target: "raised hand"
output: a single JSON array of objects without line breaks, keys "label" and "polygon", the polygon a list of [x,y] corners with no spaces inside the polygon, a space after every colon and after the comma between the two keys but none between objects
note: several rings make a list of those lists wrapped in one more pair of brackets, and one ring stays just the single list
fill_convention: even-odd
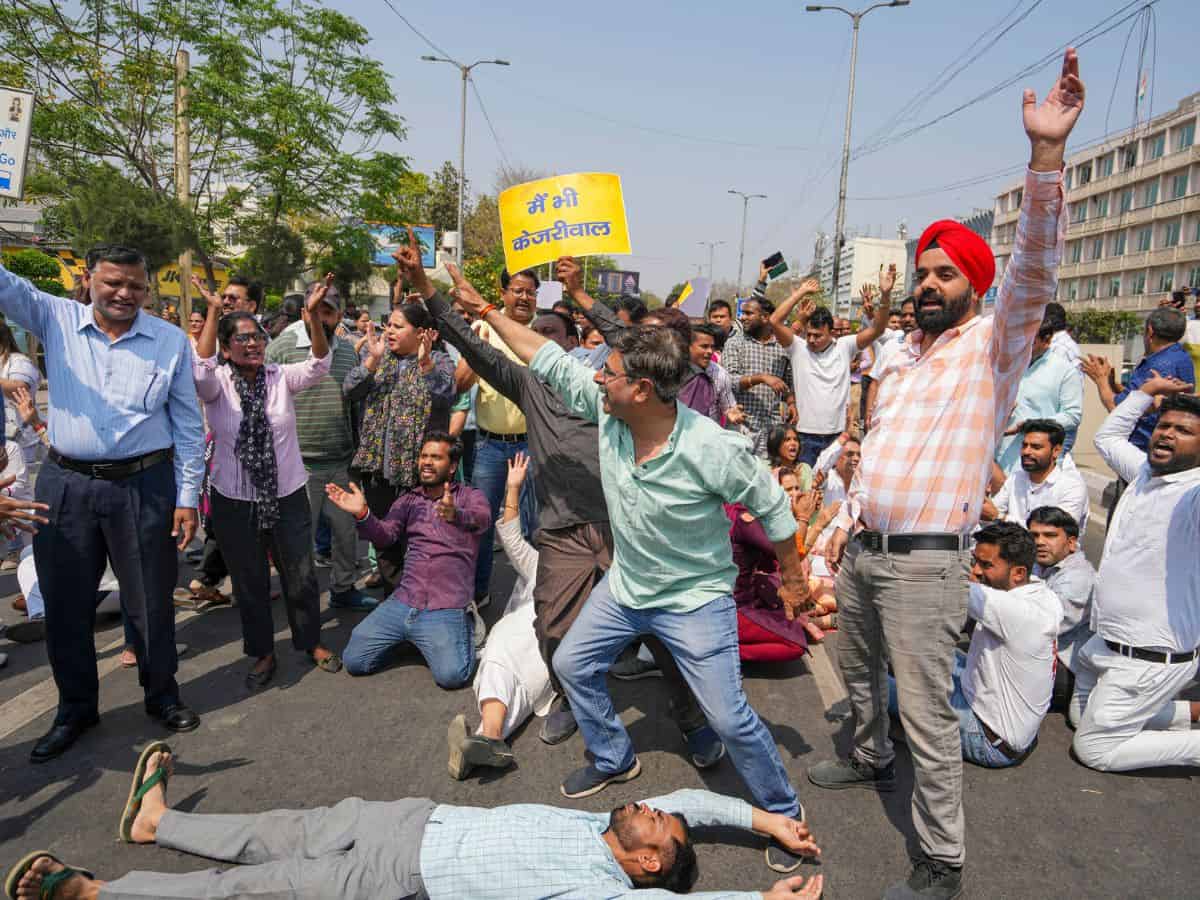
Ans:
[{"label": "raised hand", "polygon": [[435,508],[438,516],[448,523],[454,523],[456,516],[456,510],[451,492],[450,483],[447,481],[444,486],[443,494],[435,504]]},{"label": "raised hand", "polygon": [[[869,283],[865,283],[860,287],[861,306],[862,316],[868,320],[873,319],[874,315],[874,289]],[[882,279],[882,270],[881,272],[881,281]]]},{"label": "raised hand", "polygon": [[421,260],[421,244],[411,226],[407,226],[407,243],[400,244],[392,255],[395,261],[402,280],[407,281],[412,288],[423,297],[431,296],[431,286]]},{"label": "raised hand", "polygon": [[801,282],[792,292],[790,299],[796,300],[800,300],[820,292],[820,284],[818,280],[814,278],[808,278]]},{"label": "raised hand", "polygon": [[821,508],[821,491],[813,489],[808,491],[803,491],[794,496],[791,502],[793,515],[797,522],[807,524],[811,519],[814,513]]},{"label": "raised hand", "polygon": [[1106,358],[1088,353],[1081,361],[1080,365],[1086,375],[1098,384],[1110,379],[1113,369],[1112,365]]},{"label": "raised hand", "polygon": [[27,387],[20,384],[12,393],[13,399],[22,423],[27,426],[39,418],[35,403],[31,394]]},{"label": "raised hand", "polygon": [[519,451],[507,463],[506,489],[511,490],[519,490],[526,478],[529,461],[528,455],[523,451]]},{"label": "raised hand", "polygon": [[220,308],[221,302],[219,298],[209,290],[207,286],[198,276],[193,273],[190,277],[190,281],[192,285],[205,302],[209,310],[214,306]]},{"label": "raised hand", "polygon": [[418,329],[419,341],[417,355],[418,366],[423,373],[427,373],[433,369],[434,365],[431,355],[433,343],[438,339],[438,333],[436,329]]},{"label": "raised hand", "polygon": [[569,296],[584,290],[582,269],[577,260],[568,256],[562,256],[555,262],[555,279],[564,285],[564,290]]},{"label": "raised hand", "polygon": [[1140,387],[1141,391],[1153,397],[1192,392],[1194,385],[1172,376],[1165,376],[1152,369],[1151,373],[1152,377],[1143,382]]},{"label": "raised hand", "polygon": [[456,265],[448,262],[445,267],[454,285],[452,293],[464,309],[477,317],[488,303],[462,274]]},{"label": "raised hand", "polygon": [[886,269],[881,268],[879,279],[879,287],[882,299],[886,302],[894,288],[897,276],[897,268],[895,264],[891,262]]},{"label": "raised hand", "polygon": [[331,271],[324,275],[322,280],[314,289],[305,303],[305,310],[310,316],[314,316],[320,304],[332,286],[334,281],[334,275]]},{"label": "raised hand", "polygon": [[363,518],[368,510],[368,506],[365,497],[357,484],[350,482],[348,491],[333,483],[327,483],[325,487],[326,495],[334,505],[358,519]]},{"label": "raised hand", "polygon": [[1068,47],[1065,53],[1060,75],[1042,103],[1038,105],[1035,91],[1026,88],[1023,93],[1023,123],[1033,149],[1030,167],[1038,171],[1054,171],[1061,167],[1066,140],[1077,122],[1084,105],[1085,87],[1079,75],[1078,57],[1074,47]]}]

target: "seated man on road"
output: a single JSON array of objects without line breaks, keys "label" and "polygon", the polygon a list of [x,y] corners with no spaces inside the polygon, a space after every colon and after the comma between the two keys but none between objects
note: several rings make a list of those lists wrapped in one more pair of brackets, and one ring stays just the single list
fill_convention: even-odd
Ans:
[{"label": "seated man on road", "polygon": [[353,676],[375,672],[394,648],[405,642],[413,644],[424,657],[438,686],[451,690],[465,685],[475,670],[474,619],[467,608],[472,596],[474,574],[481,536],[489,525],[490,507],[481,491],[453,480],[461,455],[461,444],[444,431],[426,433],[418,459],[418,486],[398,498],[382,521],[370,513],[363,492],[352,482],[348,491],[332,483],[326,485],[327,494],[338,507],[355,516],[360,534],[381,550],[403,540],[408,542],[403,574],[393,594],[356,626],[342,656],[346,669]]},{"label": "seated man on road", "polygon": [[[996,522],[977,532],[968,603],[969,615],[978,622],[967,655],[957,651],[951,702],[958,713],[963,760],[988,768],[1005,768],[1023,763],[1036,745],[1037,733],[1051,701],[1055,661],[1055,640],[1061,615],[1059,601],[1043,582],[1029,579],[1036,559],[1035,541],[1025,529],[1014,523]],[[893,717],[898,716],[897,692],[892,678],[889,705]]]},{"label": "seated man on road", "polygon": [[1055,506],[1067,512],[1079,525],[1080,532],[1086,532],[1089,504],[1086,484],[1071,458],[1062,456],[1066,432],[1062,425],[1050,419],[1032,419],[1021,425],[1020,466],[1008,473],[1003,485],[990,501],[985,500],[981,516],[984,521],[1001,520],[1024,525],[1030,512],[1041,506]]},{"label": "seated man on road", "polygon": [[1090,624],[1092,595],[1096,577],[1095,570],[1082,552],[1078,552],[1079,527],[1070,514],[1055,506],[1043,506],[1032,510],[1026,523],[1035,543],[1037,563],[1033,572],[1058,598],[1063,612],[1058,631],[1057,657],[1061,666],[1073,676],[1076,671],[1078,653],[1092,636]]},{"label": "seated man on road", "polygon": [[[1111,412],[1094,438],[1102,459],[1128,484],[1113,512],[1094,591],[1092,621],[1095,634],[1079,652],[1075,691],[1070,707],[1070,720],[1077,728],[1072,747],[1080,763],[1104,771],[1126,771],[1169,765],[1200,766],[1200,732],[1191,728],[1199,706],[1175,699],[1193,681],[1200,652],[1200,487],[1200,398],[1190,393],[1194,385],[1155,372]],[[1163,397],[1146,452],[1136,445],[1137,430],[1159,397]]]},{"label": "seated man on road", "polygon": [[[170,749],[161,743],[147,749],[134,780],[134,792],[145,790],[144,796],[129,803],[121,821],[123,836],[131,843],[150,844],[239,865],[180,874],[134,871],[110,883],[97,880],[89,872],[67,867],[46,851],[26,855],[9,873],[10,895],[24,899],[223,898],[243,897],[354,898],[427,898],[431,900],[539,900],[546,897],[625,897],[668,898],[688,891],[699,876],[690,830],[692,826],[732,826],[770,836],[799,853],[816,856],[820,851],[804,823],[757,809],[741,800],[701,790],[685,790],[600,813],[529,804],[485,808],[453,806],[415,798],[373,803],[350,797],[329,808],[275,811],[254,815],[211,815],[180,812],[167,807],[163,774],[171,769]],[[692,895],[710,900],[817,899],[822,891],[822,875],[784,879],[765,892],[709,892]]]},{"label": "seated man on road", "polygon": [[496,533],[518,577],[504,613],[489,634],[473,684],[481,719],[477,733],[468,737],[465,715],[456,715],[448,728],[448,767],[451,777],[461,781],[477,766],[500,769],[511,767],[516,760],[506,738],[533,714],[547,716],[555,696],[548,669],[539,651],[535,620],[534,589],[539,561],[538,551],[523,538],[519,518],[519,500],[530,458],[521,452],[509,461],[502,520],[496,524]]}]

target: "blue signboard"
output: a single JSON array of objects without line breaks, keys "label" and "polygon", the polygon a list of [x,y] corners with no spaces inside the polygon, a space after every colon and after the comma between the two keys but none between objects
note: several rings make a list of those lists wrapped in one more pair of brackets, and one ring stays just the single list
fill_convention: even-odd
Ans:
[{"label": "blue signboard", "polygon": [[[406,226],[400,226],[369,223],[369,230],[376,241],[378,248],[373,260],[374,265],[385,266],[392,265],[394,261],[391,257],[406,235]],[[421,244],[423,268],[432,269],[436,267],[436,237],[434,225],[413,225],[412,229]]]}]

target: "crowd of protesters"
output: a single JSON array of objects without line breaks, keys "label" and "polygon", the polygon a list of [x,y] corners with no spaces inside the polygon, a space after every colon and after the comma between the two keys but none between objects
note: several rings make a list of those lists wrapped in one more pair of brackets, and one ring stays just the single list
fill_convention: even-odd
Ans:
[{"label": "crowd of protesters", "polygon": [[[547,745],[581,732],[590,759],[564,775],[561,796],[580,801],[643,770],[606,681],[660,675],[681,740],[697,770],[732,763],[751,802],[690,790],[597,815],[545,806],[466,808],[409,800],[252,816],[201,816],[169,809],[164,792],[172,754],[160,741],[141,754],[121,835],[243,865],[180,876],[138,872],[105,884],[43,852],[19,864],[14,896],[171,896],[241,895],[471,897],[616,896],[636,887],[685,892],[697,879],[690,827],[724,823],[767,835],[767,866],[787,876],[818,851],[773,737],[742,689],[741,664],[794,661],[834,629],[854,722],[851,754],[812,765],[806,777],[819,788],[895,789],[893,727],[902,729],[914,766],[912,816],[920,851],[886,898],[951,898],[961,894],[965,851],[962,762],[1007,769],[1028,759],[1057,689],[1063,692],[1078,761],[1103,772],[1200,763],[1200,706],[1178,698],[1196,675],[1200,650],[1200,409],[1191,357],[1179,343],[1194,331],[1174,301],[1151,313],[1145,325],[1145,358],[1123,383],[1105,359],[1080,356],[1054,297],[1063,243],[1063,149],[1084,103],[1076,53],[1071,50],[1045,103],[1026,92],[1023,115],[1031,151],[1014,250],[987,315],[980,306],[997,273],[988,243],[957,221],[935,221],[920,237],[909,295],[899,300],[895,266],[864,287],[859,329],[815,304],[816,281],[803,281],[777,308],[766,298],[768,271],[738,310],[716,299],[702,322],[625,297],[615,310],[589,296],[576,259],[554,263],[564,303],[539,311],[537,272],[503,273],[500,304],[488,303],[452,264],[448,297],[427,277],[414,236],[396,251],[398,282],[385,327],[347,311],[328,277],[264,321],[259,286],[237,278],[189,319],[186,332],[141,310],[149,287],[144,257],[115,245],[88,253],[82,302],[49,296],[0,269],[0,310],[44,344],[50,415],[43,425],[34,404],[40,375],[0,326],[0,388],[5,393],[7,566],[31,560],[23,610],[44,640],[60,701],[52,728],[32,747],[33,763],[61,756],[100,719],[93,625],[101,596],[114,588],[149,715],[174,732],[200,727],[177,682],[174,607],[178,555],[204,530],[199,599],[238,605],[249,692],[263,689],[276,674],[270,574],[277,572],[293,644],[321,671],[367,677],[406,643],[421,653],[438,688],[474,687],[474,708],[447,724],[447,773],[457,780],[514,766],[513,732],[535,715]],[[1088,376],[1109,411],[1094,444],[1121,481],[1098,570],[1079,549],[1090,518],[1087,488],[1072,456]],[[317,564],[330,565],[330,605],[364,613],[344,649],[322,644]],[[518,576],[501,616],[486,636],[478,610],[492,601],[494,540]],[[790,876],[764,895],[819,897],[822,879]],[[359,587],[358,541],[372,544],[377,572]],[[32,493],[26,465],[41,464]],[[229,574],[232,598],[215,587]]]}]

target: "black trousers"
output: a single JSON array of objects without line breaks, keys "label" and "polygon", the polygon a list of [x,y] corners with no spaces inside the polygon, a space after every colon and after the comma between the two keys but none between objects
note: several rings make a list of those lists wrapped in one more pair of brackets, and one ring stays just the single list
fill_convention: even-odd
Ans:
[{"label": "black trousers", "polygon": [[155,710],[179,702],[173,595],[178,573],[175,542],[171,535],[177,495],[173,464],[168,460],[121,481],[106,481],[68,470],[47,458],[36,482],[36,500],[47,504],[49,524],[41,527],[33,539],[36,569],[45,604],[47,654],[60,697],[56,725],[88,719],[98,714],[98,680],[93,632],[99,583],[108,559],[119,582],[127,637],[131,638],[147,707]]},{"label": "black trousers", "polygon": [[[371,513],[381,519],[385,517],[393,504],[403,491],[380,478],[352,472],[351,479],[360,485]],[[403,570],[407,541],[401,540],[386,549],[376,548],[376,558],[380,575],[383,579],[386,590],[389,594],[395,587]]]},{"label": "black trousers", "polygon": [[269,533],[258,530],[254,502],[225,498],[215,489],[211,491],[212,517],[219,547],[229,571],[242,623],[244,652],[255,659],[274,653],[274,632],[270,595],[269,550],[279,575],[294,648],[311,652],[320,642],[319,591],[313,555],[311,515],[305,486],[279,500],[279,520]]}]

